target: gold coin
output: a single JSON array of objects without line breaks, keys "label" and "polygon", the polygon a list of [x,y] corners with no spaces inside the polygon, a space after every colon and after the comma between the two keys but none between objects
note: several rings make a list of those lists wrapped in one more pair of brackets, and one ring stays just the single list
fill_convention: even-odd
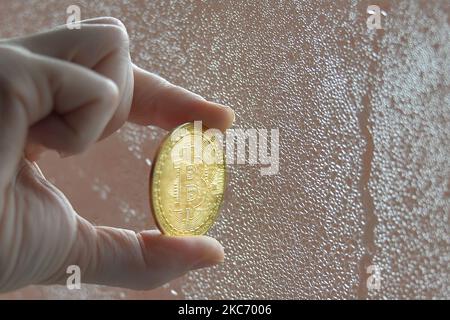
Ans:
[{"label": "gold coin", "polygon": [[226,174],[224,156],[219,130],[208,130],[197,122],[183,124],[172,131],[162,143],[153,165],[150,180],[150,195],[153,214],[158,227],[164,235],[201,235],[206,233],[216,220],[223,198],[225,187],[225,178]]}]

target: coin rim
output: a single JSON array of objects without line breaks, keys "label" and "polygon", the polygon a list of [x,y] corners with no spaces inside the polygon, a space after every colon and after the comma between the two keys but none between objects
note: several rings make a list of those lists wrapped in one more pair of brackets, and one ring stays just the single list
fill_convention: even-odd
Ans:
[{"label": "coin rim", "polygon": [[[228,176],[227,168],[225,160],[225,153],[222,149],[223,159],[224,181],[223,192],[221,193],[220,202],[218,207],[211,222],[204,232],[200,233],[187,234],[173,235],[169,234],[162,226],[157,216],[154,205],[152,188],[153,184],[154,177],[156,164],[159,159],[160,152],[163,147],[174,131],[181,129],[183,126],[194,125],[194,122],[186,122],[176,127],[169,132],[163,139],[159,145],[153,158],[153,161],[149,177],[149,198],[150,206],[153,218],[157,227],[162,234],[170,236],[187,236],[204,235],[211,229],[215,222],[218,218],[223,205],[226,188],[228,179],[227,174]],[[210,128],[202,124],[202,134]]]}]

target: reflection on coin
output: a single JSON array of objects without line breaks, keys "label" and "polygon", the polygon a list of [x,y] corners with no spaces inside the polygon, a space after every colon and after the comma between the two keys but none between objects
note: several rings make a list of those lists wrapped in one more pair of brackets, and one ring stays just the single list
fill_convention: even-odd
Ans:
[{"label": "reflection on coin", "polygon": [[162,233],[169,235],[198,235],[205,234],[216,220],[223,197],[225,186],[225,164],[220,135],[213,134],[218,132],[201,126],[200,122],[184,124],[174,129],[161,145],[152,169],[150,180],[150,195],[153,214],[156,222]]}]

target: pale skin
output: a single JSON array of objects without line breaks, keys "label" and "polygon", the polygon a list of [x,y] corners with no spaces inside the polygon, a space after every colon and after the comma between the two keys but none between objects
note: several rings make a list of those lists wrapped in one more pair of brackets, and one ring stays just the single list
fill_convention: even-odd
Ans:
[{"label": "pale skin", "polygon": [[44,152],[52,149],[65,157],[83,152],[89,148],[95,148],[95,142],[112,134],[127,121],[143,125],[155,125],[168,130],[187,121],[202,120],[205,125],[224,130],[232,125],[235,113],[229,108],[206,100],[157,76],[138,67],[131,62],[129,51],[129,40],[124,26],[119,20],[112,18],[99,18],[83,21],[79,30],[70,30],[63,26],[50,31],[26,37],[0,41],[0,292],[15,290],[31,284],[65,284],[68,275],[66,271],[69,265],[80,266],[82,282],[136,289],[152,289],[191,270],[216,265],[224,260],[224,248],[214,239],[206,236],[186,237],[170,237],[151,230],[138,232],[104,226],[95,226],[82,217],[83,212],[76,212],[62,192],[46,179],[34,161]]}]

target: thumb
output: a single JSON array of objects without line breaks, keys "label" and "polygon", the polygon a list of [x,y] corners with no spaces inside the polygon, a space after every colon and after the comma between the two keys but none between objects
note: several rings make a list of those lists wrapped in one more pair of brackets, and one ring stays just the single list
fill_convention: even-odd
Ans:
[{"label": "thumb", "polygon": [[78,231],[74,246],[66,262],[62,267],[58,279],[47,281],[51,283],[55,282],[64,283],[67,276],[66,272],[68,265],[78,265],[81,270],[81,282],[137,289],[150,289],[161,285],[194,269],[212,266],[223,261],[224,257],[223,247],[215,239],[205,236],[175,237],[162,235],[159,231],[144,231],[137,233],[130,230],[108,227],[95,227],[79,216]]}]

